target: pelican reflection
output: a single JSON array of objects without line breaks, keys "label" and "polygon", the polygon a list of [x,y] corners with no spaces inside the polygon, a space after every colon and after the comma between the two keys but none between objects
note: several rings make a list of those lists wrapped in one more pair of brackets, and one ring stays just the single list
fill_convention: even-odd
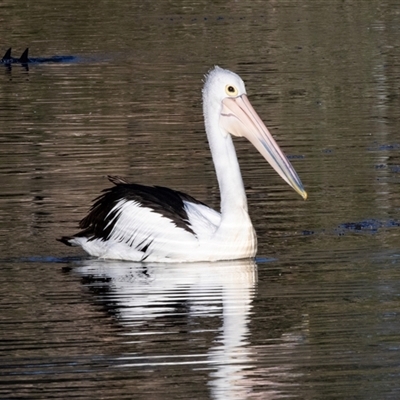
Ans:
[{"label": "pelican reflection", "polygon": [[[245,370],[251,367],[252,349],[249,343],[249,324],[257,277],[257,266],[253,260],[247,260],[211,263],[168,264],[156,263],[145,264],[106,260],[86,260],[76,271],[85,278],[86,284],[112,312],[123,327],[127,342],[137,341],[139,351],[132,355],[128,352],[118,357],[119,364],[128,367],[148,365],[187,364],[193,367],[210,370],[210,379],[209,384],[214,398],[237,398],[246,379]],[[166,343],[171,336],[171,347],[166,349],[158,349],[159,353],[154,353],[154,347],[150,343],[161,336]],[[185,325],[185,332],[177,333],[177,328],[182,327],[182,319],[191,322]],[[196,340],[200,343],[208,343],[208,345],[196,347]],[[195,336],[195,340],[187,340]]]}]

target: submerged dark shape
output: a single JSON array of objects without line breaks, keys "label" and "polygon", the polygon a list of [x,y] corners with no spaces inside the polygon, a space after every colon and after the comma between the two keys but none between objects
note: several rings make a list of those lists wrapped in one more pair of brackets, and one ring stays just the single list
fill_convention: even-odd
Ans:
[{"label": "submerged dark shape", "polygon": [[11,56],[11,52],[12,48],[9,48],[4,55],[0,62],[2,64],[9,66],[13,64],[17,64],[24,65],[36,63],[55,63],[75,61],[76,57],[72,56],[61,56],[43,57],[39,57],[33,58],[28,56],[29,48],[26,48],[19,58]]},{"label": "submerged dark shape", "polygon": [[342,235],[345,231],[354,232],[376,233],[380,230],[389,228],[398,227],[400,226],[400,221],[393,219],[385,220],[369,219],[356,222],[349,222],[343,223],[337,227],[337,231]]},{"label": "submerged dark shape", "polygon": [[396,228],[400,227],[400,220],[396,219],[379,220],[372,218],[354,222],[346,222],[342,223],[332,230],[333,229],[311,230],[303,230],[301,233],[302,236],[310,236],[314,235],[323,234],[343,236],[349,233],[371,234],[375,234],[384,229]]}]

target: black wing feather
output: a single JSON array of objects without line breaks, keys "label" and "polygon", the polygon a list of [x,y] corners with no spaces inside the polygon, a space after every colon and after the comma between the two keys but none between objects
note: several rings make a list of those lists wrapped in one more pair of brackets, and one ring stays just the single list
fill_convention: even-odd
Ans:
[{"label": "black wing feather", "polygon": [[[117,218],[114,217],[120,210],[112,210],[120,200],[134,201],[140,204],[144,207],[150,208],[156,212],[173,221],[177,226],[194,234],[194,232],[188,224],[188,216],[184,206],[184,200],[199,204],[205,205],[205,204],[184,193],[160,186],[148,186],[131,183],[122,178],[113,176],[107,177],[115,186],[104,190],[102,195],[95,199],[88,215],[80,221],[79,225],[82,231],[73,236],[80,237],[84,236],[90,239],[98,239],[107,240],[110,236]],[[59,240],[68,244],[69,237],[64,237]]]}]

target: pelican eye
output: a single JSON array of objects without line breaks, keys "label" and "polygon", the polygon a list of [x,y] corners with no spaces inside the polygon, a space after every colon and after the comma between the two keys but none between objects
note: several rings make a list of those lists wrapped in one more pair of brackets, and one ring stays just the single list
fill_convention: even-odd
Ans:
[{"label": "pelican eye", "polygon": [[226,85],[226,86],[225,90],[228,95],[232,97],[238,95],[238,90],[235,86],[231,85]]}]

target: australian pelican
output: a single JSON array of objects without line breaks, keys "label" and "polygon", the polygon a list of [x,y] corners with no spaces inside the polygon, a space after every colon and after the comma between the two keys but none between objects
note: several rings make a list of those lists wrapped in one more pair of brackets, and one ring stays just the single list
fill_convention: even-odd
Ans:
[{"label": "australian pelican", "polygon": [[115,186],[105,190],[103,194],[96,199],[89,213],[80,223],[81,231],[73,236],[58,239],[68,245],[80,246],[91,255],[102,258],[149,262],[181,262],[212,261],[250,258],[255,256],[257,248],[257,238],[248,213],[247,201],[238,161],[231,136],[244,136],[250,141],[283,179],[306,200],[307,195],[297,174],[248,100],[244,83],[236,73],[215,66],[206,76],[203,92],[203,108],[206,131],[219,185],[221,200],[221,211],[217,212],[203,203],[184,193],[163,187],[142,185],[130,183],[119,177],[108,177]]}]

